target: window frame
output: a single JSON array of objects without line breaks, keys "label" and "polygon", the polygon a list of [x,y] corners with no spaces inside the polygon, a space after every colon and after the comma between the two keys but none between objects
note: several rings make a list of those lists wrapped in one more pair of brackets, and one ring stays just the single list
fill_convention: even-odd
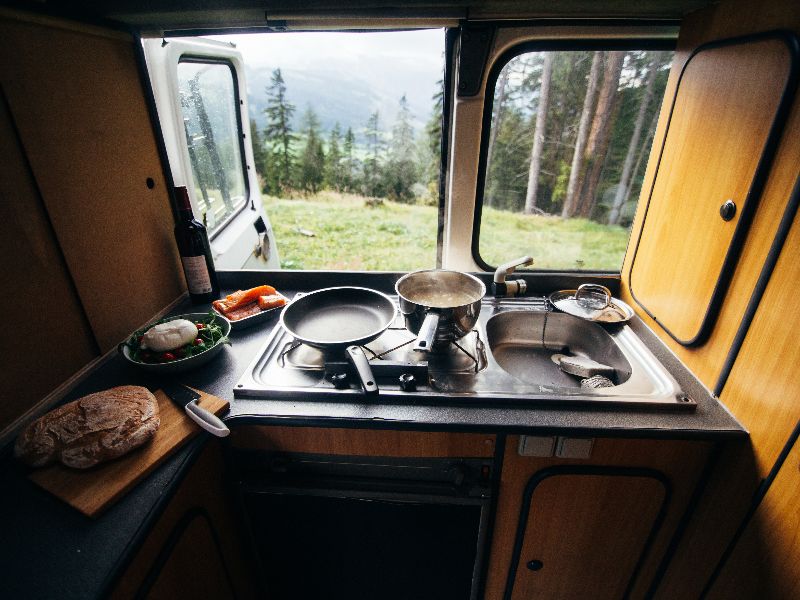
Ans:
[{"label": "window frame", "polygon": [[[523,41],[507,49],[494,60],[486,79],[477,174],[471,245],[472,258],[482,270],[492,272],[498,267],[490,265],[480,255],[480,234],[487,170],[487,160],[496,85],[501,71],[513,59],[526,53],[547,51],[626,50],[650,50],[675,51],[678,40],[635,36],[630,38],[578,38],[562,39],[554,38]],[[555,274],[562,273],[584,275],[614,276],[620,277],[622,264],[619,270],[561,269],[531,269],[519,268],[518,271],[529,273]]]},{"label": "window frame", "polygon": [[[252,201],[245,147],[245,136],[240,108],[242,104],[239,91],[239,83],[235,66],[231,60],[223,57],[215,58],[187,52],[178,56],[175,75],[179,86],[180,79],[177,70],[182,63],[205,64],[222,65],[227,66],[230,72],[233,87],[234,109],[238,134],[239,155],[244,187],[243,203],[218,224],[214,227],[213,231],[209,231],[209,239],[212,240],[218,236]],[[189,152],[188,143],[184,135],[182,140],[187,156]],[[189,193],[196,207],[197,201],[194,197],[193,188]],[[183,111],[179,101],[177,107],[182,118]],[[192,187],[194,187],[194,171],[191,169],[192,181]],[[193,169],[191,163],[188,168]]]}]

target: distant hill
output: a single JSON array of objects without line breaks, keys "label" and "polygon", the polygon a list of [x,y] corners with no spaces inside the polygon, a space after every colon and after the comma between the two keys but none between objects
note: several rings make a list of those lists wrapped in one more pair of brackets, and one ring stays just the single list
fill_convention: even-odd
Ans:
[{"label": "distant hill", "polygon": [[[327,64],[304,69],[282,68],[282,74],[287,86],[287,96],[296,109],[294,117],[293,128],[298,129],[307,106],[311,106],[319,117],[323,130],[328,132],[338,120],[343,132],[350,126],[359,138],[369,116],[375,109],[379,111],[381,129],[389,133],[394,122],[400,97],[405,92],[413,115],[416,134],[420,134],[432,111],[432,97],[436,90],[436,79],[431,80],[431,73],[416,73],[408,69],[403,73],[389,73],[367,76],[358,73],[340,72]],[[258,68],[246,67],[246,75],[250,116],[261,129],[265,123],[264,110],[267,104],[266,89],[270,83],[272,68]]]}]

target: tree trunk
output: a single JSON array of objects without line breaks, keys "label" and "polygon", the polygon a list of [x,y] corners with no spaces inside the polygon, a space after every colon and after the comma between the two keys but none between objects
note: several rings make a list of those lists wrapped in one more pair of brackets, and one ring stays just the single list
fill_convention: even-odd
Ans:
[{"label": "tree trunk", "polygon": [[536,206],[539,174],[546,130],[546,122],[549,105],[550,85],[553,63],[553,52],[547,52],[544,56],[541,79],[538,105],[528,178],[524,212],[532,215]]},{"label": "tree trunk", "polygon": [[[486,172],[485,181],[489,179],[489,170],[492,164],[492,157],[494,150],[498,133],[501,127],[509,73],[509,69],[507,65],[506,67],[502,69],[498,83],[499,88],[496,103],[496,110],[495,117],[490,128],[490,135],[488,145],[486,163]],[[494,205],[494,199],[490,196],[484,200],[488,200],[487,205]]]},{"label": "tree trunk", "polygon": [[603,83],[600,92],[585,155],[587,167],[576,211],[580,217],[590,218],[596,203],[597,190],[601,177],[606,156],[609,146],[614,118],[619,102],[618,87],[626,51],[614,51],[607,54]]},{"label": "tree trunk", "polygon": [[614,225],[618,224],[626,196],[626,191],[630,183],[634,158],[638,147],[648,106],[653,96],[655,79],[661,63],[660,53],[655,53],[650,64],[645,85],[645,92],[641,102],[634,126],[633,132],[626,155],[619,184],[617,188],[607,224]]},{"label": "tree trunk", "polygon": [[644,140],[640,146],[637,156],[636,162],[631,172],[630,180],[625,190],[625,194],[622,207],[629,201],[637,174],[645,157],[648,153],[655,131],[659,117],[659,111],[654,111],[653,117]]},{"label": "tree trunk", "polygon": [[592,116],[594,101],[600,73],[601,52],[595,52],[593,58],[588,81],[586,94],[584,100],[571,167],[569,180],[562,212],[564,218],[573,216],[575,209],[577,190],[582,179],[584,154],[588,138],[590,120]]}]

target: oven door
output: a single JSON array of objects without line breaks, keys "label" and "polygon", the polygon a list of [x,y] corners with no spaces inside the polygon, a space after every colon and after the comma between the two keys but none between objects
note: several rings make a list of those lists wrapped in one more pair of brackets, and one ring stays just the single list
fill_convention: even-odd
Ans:
[{"label": "oven door", "polygon": [[274,599],[364,599],[465,600],[477,598],[489,503],[488,460],[404,459],[283,457],[273,464],[267,476],[240,481],[240,498],[260,568],[264,595]]}]

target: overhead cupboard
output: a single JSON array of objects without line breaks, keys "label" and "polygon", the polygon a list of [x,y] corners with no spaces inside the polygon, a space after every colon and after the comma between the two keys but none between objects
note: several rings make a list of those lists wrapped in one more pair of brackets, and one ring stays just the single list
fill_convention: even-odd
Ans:
[{"label": "overhead cupboard", "polygon": [[[632,256],[628,284],[633,301],[676,342],[684,347],[703,346],[714,327],[749,238],[749,233],[797,91],[800,51],[797,37],[790,32],[775,31],[718,40],[701,45],[693,50],[680,71],[674,93],[666,96],[662,116],[666,114],[663,138],[653,146],[654,176],[642,195],[643,225],[628,247]],[[735,292],[749,295],[754,288],[740,289]],[[760,264],[768,258],[761,255]]]}]

